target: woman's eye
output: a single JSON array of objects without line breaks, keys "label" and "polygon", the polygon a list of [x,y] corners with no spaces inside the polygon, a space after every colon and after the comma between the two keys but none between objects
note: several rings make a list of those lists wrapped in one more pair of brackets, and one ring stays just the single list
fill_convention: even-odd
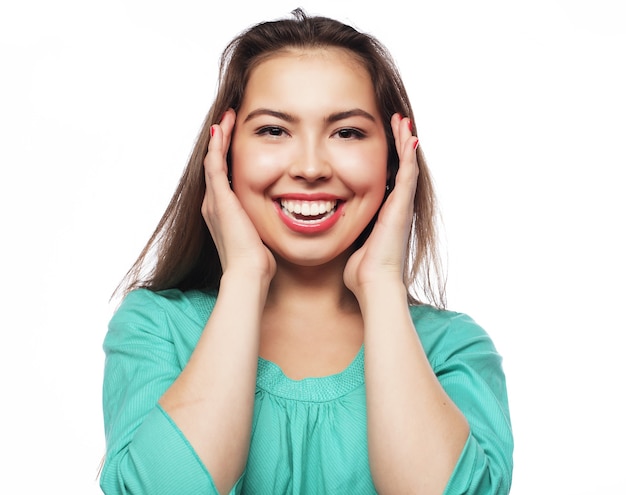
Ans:
[{"label": "woman's eye", "polygon": [[340,138],[343,139],[360,139],[364,137],[364,133],[356,129],[348,128],[344,129],[342,129],[338,131],[337,131],[336,135]]},{"label": "woman's eye", "polygon": [[258,135],[265,135],[273,137],[279,137],[284,136],[285,132],[282,128],[274,126],[265,126],[267,127],[260,128],[257,132]]}]

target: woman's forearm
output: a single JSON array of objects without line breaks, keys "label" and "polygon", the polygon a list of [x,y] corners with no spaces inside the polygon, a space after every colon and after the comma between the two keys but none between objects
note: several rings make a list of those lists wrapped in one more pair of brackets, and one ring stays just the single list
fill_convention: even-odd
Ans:
[{"label": "woman's forearm", "polygon": [[185,435],[209,471],[218,490],[222,493],[227,493],[242,474],[247,460],[254,403],[259,339],[260,320],[267,292],[267,283],[255,280],[246,273],[234,275],[224,274],[214,309],[188,363],[179,377],[160,399],[160,404]]},{"label": "woman's forearm", "polygon": [[368,440],[371,471],[377,490],[383,494],[417,493],[426,495],[442,493],[462,451],[469,433],[469,428],[465,418],[440,385],[432,369],[413,325],[406,299],[406,289],[401,283],[371,286],[359,300],[365,323],[365,368],[368,418]]}]

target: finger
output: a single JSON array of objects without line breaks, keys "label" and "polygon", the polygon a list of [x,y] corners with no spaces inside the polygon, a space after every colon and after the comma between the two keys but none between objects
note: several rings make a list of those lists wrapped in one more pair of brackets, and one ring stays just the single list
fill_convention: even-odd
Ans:
[{"label": "finger", "polygon": [[222,132],[222,147],[225,151],[225,156],[230,146],[232,135],[234,128],[236,120],[236,114],[233,108],[229,108],[224,114],[219,124],[220,129]]},{"label": "finger", "polygon": [[413,125],[411,121],[408,117],[403,117],[398,112],[392,116],[391,122],[391,126],[396,148],[399,158],[406,158],[405,149],[407,146],[407,141],[411,141],[412,151],[414,151],[417,147],[417,142],[418,144],[417,136],[413,135]]},{"label": "finger", "polygon": [[419,143],[417,136],[413,135],[413,127],[410,119],[401,117],[400,114],[395,114],[392,118],[391,125],[394,136],[396,146],[396,150],[399,158],[399,169],[396,176],[396,185],[401,184],[406,184],[412,187],[414,186],[417,178],[418,170],[417,155],[416,150]]},{"label": "finger", "polygon": [[204,162],[207,184],[216,180],[219,182],[227,181],[227,165],[226,160],[236,117],[234,110],[230,109],[224,115],[219,124],[213,124],[211,127],[211,135],[206,156]]}]

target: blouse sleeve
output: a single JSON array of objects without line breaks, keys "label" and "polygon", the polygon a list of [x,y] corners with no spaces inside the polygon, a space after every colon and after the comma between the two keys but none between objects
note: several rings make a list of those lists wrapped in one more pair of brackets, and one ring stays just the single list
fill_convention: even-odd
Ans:
[{"label": "blouse sleeve", "polygon": [[431,363],[435,373],[446,392],[464,414],[470,426],[470,432],[464,448],[443,495],[506,495],[510,492],[513,464],[513,440],[505,378],[500,357],[487,333],[466,315],[453,312],[443,336],[435,345],[436,352]]},{"label": "blouse sleeve", "polygon": [[165,495],[170,494],[218,494],[209,473],[186,438],[158,403],[159,398],[180,374],[182,367],[169,333],[167,316],[158,301],[159,296],[146,290],[138,290],[127,295],[111,320],[104,344],[106,358],[103,391],[103,406],[107,451],[100,481],[103,492],[108,495],[135,494]]}]

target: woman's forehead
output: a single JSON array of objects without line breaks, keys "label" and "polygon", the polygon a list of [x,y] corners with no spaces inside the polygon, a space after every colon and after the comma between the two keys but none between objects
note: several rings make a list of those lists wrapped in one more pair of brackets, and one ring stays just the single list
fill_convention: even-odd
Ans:
[{"label": "woman's forehead", "polygon": [[369,73],[361,62],[355,59],[349,51],[339,48],[324,47],[320,48],[303,48],[284,50],[265,58],[252,69],[246,85],[243,105],[247,100],[266,99],[286,102],[292,99],[296,100],[301,97],[312,97],[321,102],[334,98],[341,98],[347,101],[360,100],[375,104],[373,84]]}]

